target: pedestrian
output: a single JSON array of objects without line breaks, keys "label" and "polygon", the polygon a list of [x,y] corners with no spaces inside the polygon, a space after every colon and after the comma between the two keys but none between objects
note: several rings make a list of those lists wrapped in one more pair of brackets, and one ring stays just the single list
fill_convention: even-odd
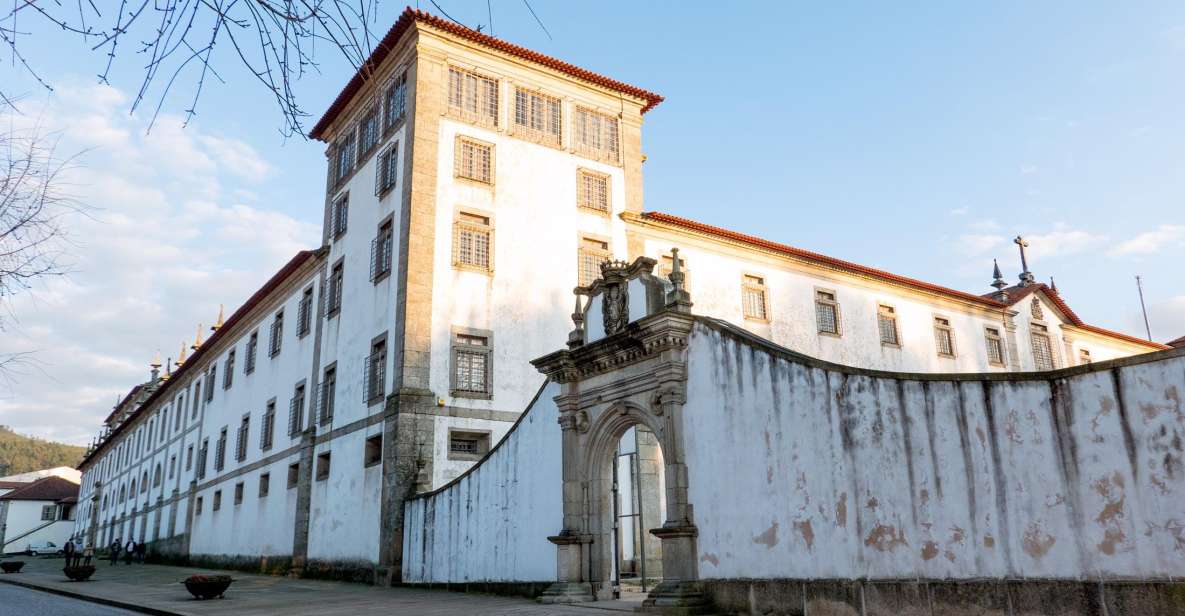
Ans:
[{"label": "pedestrian", "polygon": [[84,550],[84,545],[81,536],[77,536],[74,540],[74,565],[76,566],[80,564],[82,558],[82,554]]},{"label": "pedestrian", "polygon": [[144,564],[146,553],[146,544],[142,542],[137,544],[135,549],[136,551],[136,559],[139,564]]},{"label": "pedestrian", "polygon": [[134,554],[136,547],[136,543],[133,539],[129,539],[124,548],[124,563],[130,565],[133,561]]},{"label": "pedestrian", "polygon": [[92,559],[94,555],[94,549],[92,544],[88,543],[83,551],[83,566],[90,566]]},{"label": "pedestrian", "polygon": [[70,537],[63,547],[63,552],[65,559],[65,566],[70,567],[74,565],[75,551],[74,537]]},{"label": "pedestrian", "polygon": [[116,538],[109,547],[110,564],[114,566],[118,564],[118,560],[122,544],[120,539]]}]

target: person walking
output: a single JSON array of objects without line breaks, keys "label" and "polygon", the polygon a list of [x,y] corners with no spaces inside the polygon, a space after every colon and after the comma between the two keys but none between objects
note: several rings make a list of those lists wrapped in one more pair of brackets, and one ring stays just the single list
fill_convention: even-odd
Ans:
[{"label": "person walking", "polygon": [[146,553],[146,544],[142,542],[136,544],[135,550],[136,560],[139,564],[144,564]]},{"label": "person walking", "polygon": [[71,567],[74,565],[75,553],[75,547],[74,538],[70,537],[63,547],[63,552],[65,559],[65,567]]},{"label": "person walking", "polygon": [[92,559],[94,555],[94,550],[93,545],[88,543],[84,549],[82,553],[83,557],[83,566],[90,566]]},{"label": "person walking", "polygon": [[74,540],[74,565],[77,566],[81,563],[82,555],[84,550],[84,546],[83,541],[81,536],[76,536]]},{"label": "person walking", "polygon": [[124,559],[125,563],[130,565],[133,561],[134,553],[137,545],[134,539],[129,539],[124,548]]},{"label": "person walking", "polygon": [[110,554],[109,555],[111,565],[117,565],[122,544],[120,539],[116,538],[109,547]]}]

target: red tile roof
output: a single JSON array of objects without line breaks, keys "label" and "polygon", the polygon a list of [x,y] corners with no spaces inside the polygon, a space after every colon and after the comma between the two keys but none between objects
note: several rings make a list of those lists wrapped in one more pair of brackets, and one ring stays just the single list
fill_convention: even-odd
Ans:
[{"label": "red tile roof", "polygon": [[238,308],[211,337],[207,340],[165,381],[126,419],[93,451],[80,462],[77,468],[81,470],[84,465],[113,442],[115,437],[133,423],[132,419],[141,413],[143,409],[151,408],[152,403],[165,394],[172,391],[171,384],[178,382],[195,366],[199,365],[209,350],[215,347],[217,342],[253,309],[295,272],[310,259],[314,258],[318,251],[300,251]]},{"label": "red tile roof", "polygon": [[660,95],[593,72],[554,58],[479,32],[409,6],[405,10],[360,68],[346,85],[310,132],[308,137],[321,140],[324,132],[346,107],[395,47],[402,36],[413,24],[421,23],[473,42],[544,66],[595,85],[620,92],[647,101],[642,110],[643,115],[664,100]]},{"label": "red tile roof", "polygon": [[28,485],[28,482],[16,481],[0,481],[0,489],[9,489],[7,490],[16,489]]},{"label": "red tile roof", "polygon": [[1185,348],[1185,336],[1180,337],[1168,342],[1167,345],[1171,347],[1178,348]]},{"label": "red tile roof", "polygon": [[[1002,290],[1008,294],[1008,305],[1014,305],[1026,297],[1038,291],[1043,293],[1065,317],[1070,324],[1087,331],[1123,340],[1127,342],[1162,350],[1172,348],[1169,346],[1121,333],[1088,324],[1083,321],[1069,306],[1056,290],[1043,283],[1035,283],[1030,285],[1009,287]],[[992,292],[990,296],[998,296],[998,292]]]},{"label": "red tile roof", "polygon": [[57,476],[49,476],[25,485],[0,497],[0,500],[15,500],[58,501],[72,496],[77,497],[79,485]]}]

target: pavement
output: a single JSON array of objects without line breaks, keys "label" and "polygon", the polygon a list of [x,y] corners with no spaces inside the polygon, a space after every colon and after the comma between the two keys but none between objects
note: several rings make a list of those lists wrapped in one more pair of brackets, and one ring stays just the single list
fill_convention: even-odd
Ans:
[{"label": "pavement", "polygon": [[[62,574],[63,558],[24,558],[26,565],[20,574],[0,574],[0,584],[15,585],[118,608],[163,616],[245,616],[314,614],[318,616],[355,616],[368,613],[400,613],[430,616],[460,615],[469,616],[595,616],[609,612],[632,612],[641,600],[597,602],[573,606],[541,605],[529,599],[401,587],[395,588],[160,565],[111,565],[100,561],[93,577],[88,582],[71,582]],[[235,580],[223,599],[200,601],[192,598],[180,582],[193,573],[229,573]],[[9,611],[9,604],[4,600],[10,588],[0,585],[0,616],[11,614],[56,614],[38,609]],[[72,616],[79,614],[122,614],[119,610],[107,612],[90,611],[66,612]]]},{"label": "pavement", "polygon": [[13,615],[62,616],[139,616],[134,612],[62,596],[11,585],[0,585],[0,615],[5,616]]}]

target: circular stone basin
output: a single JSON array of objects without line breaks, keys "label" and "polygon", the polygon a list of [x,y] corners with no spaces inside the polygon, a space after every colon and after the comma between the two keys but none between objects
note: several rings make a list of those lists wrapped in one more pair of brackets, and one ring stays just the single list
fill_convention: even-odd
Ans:
[{"label": "circular stone basin", "polygon": [[183,583],[188,591],[196,598],[200,600],[211,599],[216,597],[221,598],[223,594],[233,581],[232,577],[225,575],[194,575],[186,579]]}]

